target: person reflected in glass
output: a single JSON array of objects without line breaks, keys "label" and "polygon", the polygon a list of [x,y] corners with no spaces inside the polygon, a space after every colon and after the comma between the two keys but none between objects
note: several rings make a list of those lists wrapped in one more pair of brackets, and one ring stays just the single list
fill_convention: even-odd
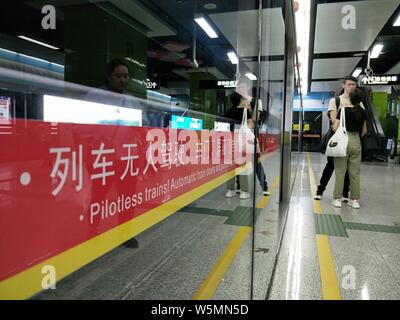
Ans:
[{"label": "person reflected in glass", "polygon": [[105,82],[101,88],[107,90],[122,94],[124,93],[128,85],[129,77],[130,79],[129,69],[128,65],[122,60],[118,59],[114,59],[108,64],[107,69],[107,78]]},{"label": "person reflected in glass", "polygon": [[[124,108],[136,109],[141,111],[141,124],[144,126],[148,125],[147,114],[147,108],[145,104],[138,99],[127,93],[128,84],[133,75],[129,68],[128,64],[123,59],[113,59],[107,64],[106,71],[106,77],[102,85],[98,88],[90,92],[85,96],[85,100],[109,105]],[[107,124],[135,125],[136,126],[140,125],[140,124],[138,119],[122,119],[118,120],[104,119],[102,123]]]},{"label": "person reflected in glass", "polygon": [[[107,74],[106,79],[102,85],[88,94],[84,99],[91,101],[117,107],[143,110],[141,103],[134,97],[126,95],[126,91],[131,76],[127,62],[120,59],[112,59],[107,65]],[[119,136],[124,125],[133,125],[138,126],[139,124],[136,119],[131,123],[132,119],[105,119],[100,123],[115,125],[113,133],[101,138],[101,142],[103,142],[107,145],[113,145],[116,141],[120,141]],[[105,188],[94,183],[90,203],[95,203],[98,199],[105,200],[110,196],[111,188]],[[134,236],[122,244],[128,248],[139,248],[139,242]],[[119,181],[114,185],[119,195],[127,191],[122,183]],[[131,190],[136,190],[136,179],[132,179],[130,186]],[[122,215],[118,215],[118,225],[125,222]],[[145,119],[144,113],[142,110],[142,124]],[[93,136],[89,138],[93,141]]]},{"label": "person reflected in glass", "polygon": [[[237,92],[250,102],[250,105],[253,119],[252,123],[254,126],[250,129],[255,129],[255,125],[258,121],[258,130],[254,130],[257,132],[256,143],[259,144],[259,131],[263,124],[266,120],[267,116],[267,110],[264,110],[262,101],[261,99],[257,99],[249,95],[249,91],[251,90],[251,87],[247,80],[241,80],[237,88]],[[256,170],[256,174],[262,190],[264,196],[269,196],[270,194],[268,189],[268,185],[265,173],[262,163],[261,158],[261,152],[257,152],[257,162],[255,166]],[[257,118],[256,117],[255,109],[258,113]],[[259,150],[259,148],[256,149]]]},{"label": "person reflected in glass", "polygon": [[[248,123],[248,127],[251,129],[255,127],[255,120],[251,113],[250,101],[242,96],[238,92],[233,92],[229,97],[232,104],[232,107],[226,112],[225,117],[234,120],[234,123],[231,124],[231,131],[234,131],[236,126],[241,123],[243,115],[244,109],[245,109],[247,113]],[[249,184],[248,175],[239,175],[240,195],[240,199],[247,199],[251,197],[249,190]],[[236,195],[235,186],[235,177],[228,181],[227,186],[226,197],[231,198]]]}]

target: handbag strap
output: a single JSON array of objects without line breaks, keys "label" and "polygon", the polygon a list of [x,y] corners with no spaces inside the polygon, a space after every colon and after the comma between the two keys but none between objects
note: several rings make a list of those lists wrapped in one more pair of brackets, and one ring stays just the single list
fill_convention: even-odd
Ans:
[{"label": "handbag strap", "polygon": [[345,132],[347,131],[346,126],[346,114],[345,107],[342,107],[340,110],[341,114],[340,112],[340,126]]},{"label": "handbag strap", "polygon": [[246,127],[248,126],[247,121],[247,109],[245,108],[243,108],[243,112],[242,119],[241,127],[246,126]]}]

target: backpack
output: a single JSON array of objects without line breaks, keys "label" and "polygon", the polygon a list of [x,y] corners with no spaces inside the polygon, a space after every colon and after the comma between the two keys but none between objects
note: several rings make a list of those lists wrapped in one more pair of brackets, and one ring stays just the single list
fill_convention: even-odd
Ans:
[{"label": "backpack", "polygon": [[[321,153],[324,154],[325,154],[328,142],[333,135],[334,133],[332,129],[330,124],[329,127],[328,132],[321,137],[321,139],[319,147]],[[336,110],[337,111],[340,105],[340,98],[339,96],[335,96],[335,100]],[[329,122],[330,120],[329,116],[328,114]]]},{"label": "backpack", "polygon": [[337,111],[340,105],[340,97],[339,96],[335,96],[335,102]]},{"label": "backpack", "polygon": [[[340,98],[339,96],[335,96],[335,99],[336,111],[338,111],[340,104]],[[331,119],[330,121],[329,113],[327,113],[328,118],[331,125]]]}]

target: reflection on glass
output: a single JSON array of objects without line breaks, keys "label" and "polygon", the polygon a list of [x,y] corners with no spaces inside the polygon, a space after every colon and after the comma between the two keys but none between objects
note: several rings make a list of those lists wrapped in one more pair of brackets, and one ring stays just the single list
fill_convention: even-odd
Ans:
[{"label": "reflection on glass", "polygon": [[[0,279],[16,279],[32,265],[40,267],[46,257],[52,263],[57,253],[62,264],[69,250],[81,259],[61,265],[66,270],[57,280],[57,293],[43,290],[36,298],[43,299],[65,297],[143,299],[264,299],[272,272],[279,240],[281,164],[281,132],[285,100],[285,24],[282,3],[264,1],[260,8],[258,1],[224,1],[203,5],[197,1],[151,1],[133,0],[104,2],[83,1],[73,4],[50,1],[56,8],[57,28],[50,31],[31,24],[34,19],[17,19],[15,23],[2,11],[0,25],[6,26],[0,35],[0,143],[7,146],[0,153],[0,223],[0,256],[6,256],[8,263],[0,266]],[[40,5],[31,1],[10,2],[11,10],[26,16],[41,17]],[[240,142],[234,135],[248,126],[241,164],[222,162],[238,151]],[[196,160],[205,155],[217,153],[222,161],[213,163],[184,163],[194,149]],[[28,298],[42,290],[32,285],[24,292],[14,287],[14,297]],[[13,231],[30,238],[26,243],[9,240]],[[17,228],[20,216],[27,217],[29,222],[24,232]],[[40,283],[38,274],[28,274],[29,283]],[[184,141],[192,138],[196,148],[186,150]],[[219,261],[228,251],[230,260],[222,267]],[[67,283],[71,280],[82,285],[74,289]],[[103,276],[92,282],[95,272],[101,272]],[[240,95],[239,104],[230,98]]]},{"label": "reflection on glass", "polygon": [[137,109],[114,106],[98,103],[53,96],[48,95],[44,95],[44,121],[53,122],[75,123],[88,124],[106,124],[121,125],[142,126],[142,111]]}]

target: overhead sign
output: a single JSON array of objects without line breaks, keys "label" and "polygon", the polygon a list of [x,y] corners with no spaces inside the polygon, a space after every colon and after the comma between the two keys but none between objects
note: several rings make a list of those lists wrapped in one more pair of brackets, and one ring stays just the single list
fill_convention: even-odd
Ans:
[{"label": "overhead sign", "polygon": [[152,81],[149,79],[147,79],[146,84],[147,89],[152,90],[159,90],[160,88],[159,84],[157,82],[153,81]]},{"label": "overhead sign", "polygon": [[204,120],[195,118],[187,117],[172,115],[171,122],[171,128],[174,129],[181,129],[198,130],[202,130],[203,128],[203,121]]},{"label": "overhead sign", "polygon": [[372,85],[399,85],[400,83],[400,75],[388,75],[384,74],[386,75],[381,75],[365,76],[367,75],[360,76],[360,78],[359,82],[361,86]]},{"label": "overhead sign", "polygon": [[201,80],[199,83],[200,90],[201,89],[218,89],[235,88],[237,87],[238,81],[236,80]]}]

